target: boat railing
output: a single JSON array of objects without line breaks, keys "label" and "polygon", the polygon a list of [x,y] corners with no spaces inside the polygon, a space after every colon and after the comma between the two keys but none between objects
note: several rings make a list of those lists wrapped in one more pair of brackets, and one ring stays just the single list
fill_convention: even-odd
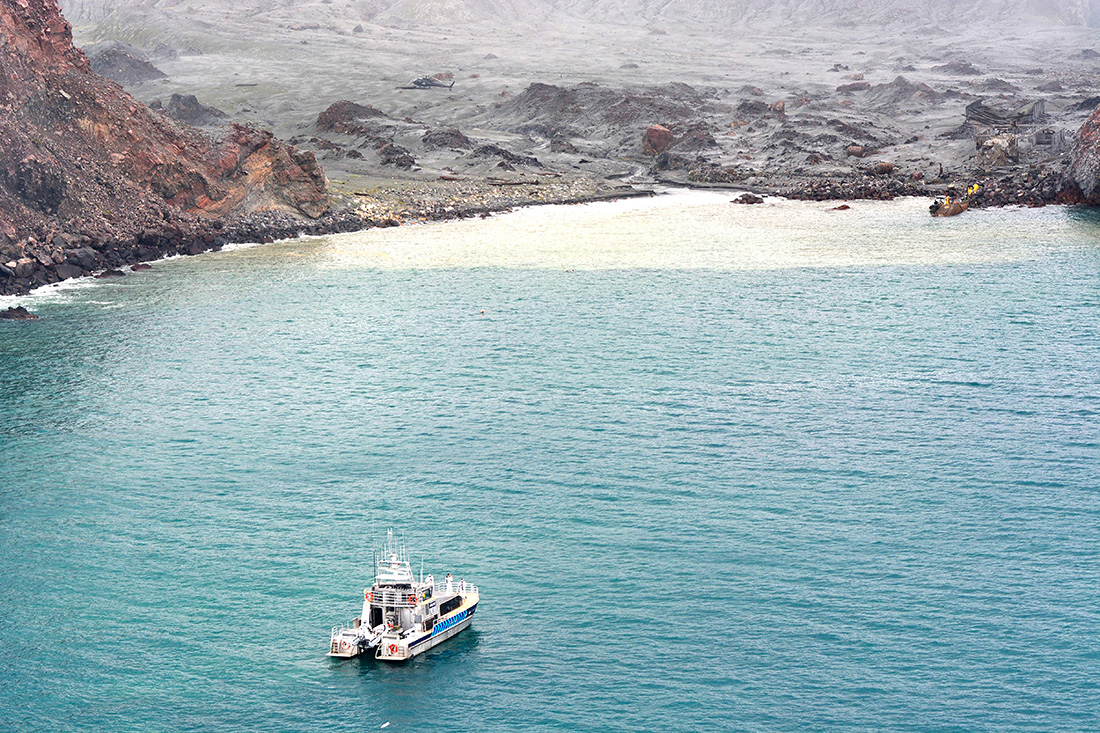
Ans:
[{"label": "boat railing", "polygon": [[421,600],[418,592],[410,590],[382,589],[380,590],[371,590],[372,598],[371,602],[375,605],[398,608],[415,608]]},{"label": "boat railing", "polygon": [[[389,589],[371,590],[372,596],[371,601],[373,605],[396,608],[415,608],[421,601],[421,594],[417,591]],[[464,592],[460,583],[454,583],[452,592],[480,595],[478,587],[469,583],[464,586]],[[435,593],[446,592],[446,586],[436,585]]]},{"label": "boat railing", "polygon": [[331,638],[335,638],[342,635],[347,632],[357,632],[358,630],[355,626],[353,621],[346,625],[340,624],[342,625],[333,626],[331,630]]},{"label": "boat railing", "polygon": [[[472,584],[468,582],[464,586],[459,582],[454,582],[450,591],[454,593],[469,594],[471,593],[480,595],[478,586]],[[448,590],[445,583],[437,583],[434,587],[435,593],[443,593],[448,592]]]}]

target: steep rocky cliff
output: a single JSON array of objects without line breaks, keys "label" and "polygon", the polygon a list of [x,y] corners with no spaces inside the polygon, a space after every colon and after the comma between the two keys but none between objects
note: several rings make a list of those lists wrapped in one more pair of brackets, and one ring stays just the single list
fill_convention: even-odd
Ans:
[{"label": "steep rocky cliff", "polygon": [[1060,200],[1066,203],[1077,204],[1100,205],[1100,107],[1098,107],[1080,129],[1076,146],[1071,156],[1065,178]]},{"label": "steep rocky cliff", "polygon": [[211,243],[224,224],[221,219],[259,210],[287,212],[317,218],[328,210],[325,176],[311,153],[301,153],[260,130],[235,125],[219,140],[147,109],[116,84],[93,73],[84,54],[73,47],[70,27],[53,0],[0,0],[0,293],[19,293],[38,285],[178,249],[193,251]]}]

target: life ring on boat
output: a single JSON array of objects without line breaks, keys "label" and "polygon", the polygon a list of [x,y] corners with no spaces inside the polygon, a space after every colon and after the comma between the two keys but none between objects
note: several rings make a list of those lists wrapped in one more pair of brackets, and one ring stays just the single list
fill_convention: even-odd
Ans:
[{"label": "life ring on boat", "polygon": [[340,648],[345,651],[350,648],[350,646],[346,640],[344,640],[340,642]]},{"label": "life ring on boat", "polygon": [[396,644],[390,644],[388,648],[390,654],[395,654],[398,648]]},{"label": "life ring on boat", "polygon": [[364,596],[365,594],[365,600],[370,603],[373,599],[372,593],[368,591],[365,591]]},{"label": "life ring on boat", "polygon": [[417,600],[415,595],[409,595],[408,598],[408,602],[415,605],[416,601]]}]

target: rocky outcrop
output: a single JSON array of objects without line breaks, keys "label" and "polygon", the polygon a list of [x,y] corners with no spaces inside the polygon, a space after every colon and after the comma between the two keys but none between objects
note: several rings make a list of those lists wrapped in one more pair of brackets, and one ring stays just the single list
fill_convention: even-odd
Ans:
[{"label": "rocky outcrop", "polygon": [[1100,205],[1100,108],[1097,108],[1080,129],[1076,146],[1070,158],[1070,162],[1064,178],[1059,200],[1065,203],[1077,204]]},{"label": "rocky outcrop", "polygon": [[648,155],[657,155],[665,151],[673,142],[674,136],[671,130],[664,126],[655,124],[648,127],[643,136],[643,150]]},{"label": "rocky outcrop", "polygon": [[931,67],[931,71],[947,74],[967,76],[974,76],[981,75],[982,72],[966,60],[956,60],[948,63]]},{"label": "rocky outcrop", "polygon": [[201,104],[195,95],[188,95],[172,94],[167,105],[162,106],[159,100],[150,105],[152,109],[162,109],[164,113],[176,120],[190,125],[203,126],[220,124],[229,115],[214,107]]},{"label": "rocky outcrop", "polygon": [[92,71],[108,78],[122,85],[130,85],[167,77],[164,73],[153,65],[140,51],[127,45],[116,42],[89,45],[82,49],[89,60]]},{"label": "rocky outcrop", "polygon": [[[342,100],[332,104],[318,116],[316,123],[317,132],[330,132],[354,135],[364,132],[363,121],[388,117],[382,112],[369,105],[363,105],[347,100]],[[368,132],[374,132],[374,127],[368,127]]]},{"label": "rocky outcrop", "polygon": [[71,29],[52,0],[0,0],[0,293],[17,293],[66,277],[176,251],[210,248],[220,236],[221,219],[261,209],[318,218],[328,210],[326,179],[311,153],[302,153],[259,130],[234,125],[220,141],[151,111],[113,82],[92,72],[87,57],[72,45]]},{"label": "rocky outcrop", "polygon": [[31,314],[25,307],[17,306],[0,311],[0,320],[36,320],[38,316]]},{"label": "rocky outcrop", "polygon": [[561,137],[610,141],[618,154],[635,155],[639,152],[639,133],[651,124],[658,123],[666,127],[690,124],[703,121],[707,113],[716,110],[713,92],[698,90],[686,84],[676,82],[659,85],[619,88],[604,87],[591,81],[568,87],[562,87],[541,83],[533,83],[523,92],[494,110],[492,125],[503,125],[512,131],[553,139]]},{"label": "rocky outcrop", "polygon": [[473,148],[473,142],[457,128],[433,130],[426,133],[422,138],[422,143],[429,149],[440,149],[467,150]]}]

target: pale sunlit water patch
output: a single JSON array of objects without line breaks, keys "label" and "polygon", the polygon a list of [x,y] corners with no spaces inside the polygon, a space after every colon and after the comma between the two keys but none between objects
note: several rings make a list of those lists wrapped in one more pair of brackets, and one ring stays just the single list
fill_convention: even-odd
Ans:
[{"label": "pale sunlit water patch", "polygon": [[[491,219],[353,233],[329,238],[327,265],[337,267],[394,269],[447,268],[741,270],[878,265],[916,265],[1015,261],[1044,255],[1048,248],[1033,236],[1037,225],[1056,238],[1067,226],[1065,212],[1056,208],[1043,211],[978,211],[950,220],[930,218],[925,199],[907,199],[891,202],[853,202],[849,211],[832,211],[836,203],[798,202],[769,197],[764,205],[734,205],[729,193],[677,192],[656,199],[528,209]],[[678,209],[684,216],[669,216]]]}]

